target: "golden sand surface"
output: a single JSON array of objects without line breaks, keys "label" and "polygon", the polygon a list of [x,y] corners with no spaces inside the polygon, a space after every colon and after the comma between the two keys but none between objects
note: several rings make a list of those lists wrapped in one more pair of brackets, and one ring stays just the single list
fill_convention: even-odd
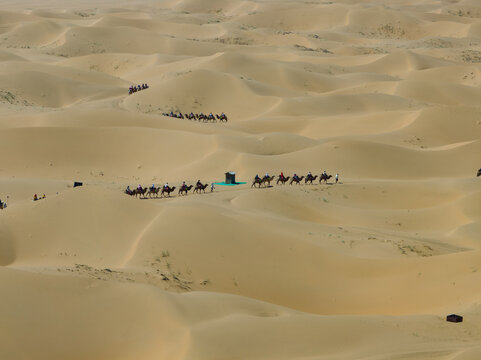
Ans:
[{"label": "golden sand surface", "polygon": [[[0,360],[99,360],[226,359],[371,360],[396,359],[481,360],[481,178],[475,176],[481,165],[481,3],[477,0],[335,0],[331,1],[231,0],[82,0],[0,1],[0,199],[9,204],[0,214]],[[340,174],[339,182],[290,185],[250,188],[254,174],[322,174]],[[179,196],[177,190],[182,181],[223,182],[225,171],[235,171],[241,186],[217,186],[214,192]],[[167,183],[178,187],[169,198],[140,199],[123,194],[124,187]],[[228,122],[201,122],[162,116],[167,112],[228,114]],[[128,86],[145,83],[150,87],[129,96]],[[446,314],[462,314],[463,323],[445,322]],[[32,202],[34,193],[47,198]],[[85,186],[73,188],[73,181],[81,181]]]}]

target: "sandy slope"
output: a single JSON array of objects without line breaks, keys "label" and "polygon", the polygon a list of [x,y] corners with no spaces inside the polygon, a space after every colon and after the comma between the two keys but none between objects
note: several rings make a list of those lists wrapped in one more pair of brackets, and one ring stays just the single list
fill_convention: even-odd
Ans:
[{"label": "sandy slope", "polygon": [[[0,214],[0,359],[420,359],[464,360],[481,358],[481,182],[475,176],[481,160],[481,5],[476,1],[303,1],[166,0],[162,1],[0,1],[0,198],[9,204]],[[255,174],[321,173],[340,174],[340,183],[288,185],[254,189],[250,185]],[[227,170],[235,170],[243,186],[217,187],[214,193],[178,195],[179,184],[221,181]],[[171,198],[141,199],[122,194],[124,187],[167,183],[177,186]],[[227,113],[228,123],[204,123],[161,116],[167,111]],[[148,82],[150,89],[127,96],[128,86]],[[462,324],[446,323],[445,315],[455,312],[466,317]],[[31,202],[34,193],[47,195],[45,200]],[[73,181],[84,181],[85,187],[73,188]]]}]

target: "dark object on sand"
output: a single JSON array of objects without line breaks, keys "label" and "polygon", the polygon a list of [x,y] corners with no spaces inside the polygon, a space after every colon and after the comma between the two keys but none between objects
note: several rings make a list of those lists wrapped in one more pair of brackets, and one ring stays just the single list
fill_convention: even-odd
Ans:
[{"label": "dark object on sand", "polygon": [[234,184],[236,183],[235,176],[235,172],[230,171],[225,173],[225,183],[228,184]]},{"label": "dark object on sand", "polygon": [[478,178],[480,175],[481,177],[481,168],[480,168],[477,173]]},{"label": "dark object on sand", "polygon": [[450,322],[454,322],[456,323],[461,322],[463,321],[463,317],[459,315],[453,314],[451,314],[446,317],[446,321]]},{"label": "dark object on sand", "polygon": [[83,183],[81,182],[74,182],[73,188],[74,186],[74,188],[79,186],[83,186]]}]

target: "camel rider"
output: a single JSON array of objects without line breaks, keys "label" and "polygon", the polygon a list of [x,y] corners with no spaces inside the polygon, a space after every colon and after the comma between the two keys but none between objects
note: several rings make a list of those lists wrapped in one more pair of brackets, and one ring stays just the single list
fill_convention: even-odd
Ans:
[{"label": "camel rider", "polygon": [[336,183],[338,183],[339,178],[339,174],[337,173],[336,172],[335,179]]},{"label": "camel rider", "polygon": [[293,179],[297,181],[298,179],[298,177],[296,173],[293,175]]},{"label": "camel rider", "polygon": [[199,179],[196,184],[196,187],[198,187],[202,186],[202,184]]},{"label": "camel rider", "polygon": [[323,175],[323,176],[327,176],[327,174],[326,170],[324,170]]},{"label": "camel rider", "polygon": [[126,193],[130,193],[129,194],[132,192],[129,185],[128,185],[126,189]]},{"label": "camel rider", "polygon": [[282,179],[284,179],[285,178],[283,172],[281,172],[280,177]]},{"label": "camel rider", "polygon": [[150,189],[152,190],[155,190],[155,186],[153,183]]},{"label": "camel rider", "polygon": [[139,191],[142,191],[143,189],[141,185],[139,184],[137,188]]},{"label": "camel rider", "polygon": [[311,178],[312,177],[312,173],[309,171],[307,175],[307,178]]},{"label": "camel rider", "polygon": [[257,175],[259,174],[256,174],[255,179],[257,181],[261,180],[259,179],[261,178]]},{"label": "camel rider", "polygon": [[270,177],[269,176],[268,172],[266,172],[265,177],[266,179]]},{"label": "camel rider", "polygon": [[186,188],[186,184],[184,180],[181,187],[181,189],[185,189]]},{"label": "camel rider", "polygon": [[168,189],[169,187],[168,183],[165,183],[164,185],[164,189]]}]

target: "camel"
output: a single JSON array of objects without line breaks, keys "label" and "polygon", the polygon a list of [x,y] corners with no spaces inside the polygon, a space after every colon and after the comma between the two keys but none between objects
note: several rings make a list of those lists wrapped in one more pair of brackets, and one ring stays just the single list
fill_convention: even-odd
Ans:
[{"label": "camel", "polygon": [[317,175],[313,176],[311,175],[307,175],[309,176],[306,176],[305,180],[305,184],[309,183],[312,184],[313,184],[313,181],[318,177]]},{"label": "camel", "polygon": [[221,122],[227,122],[228,120],[226,115],[225,114],[221,114],[220,116],[216,114],[216,118]]},{"label": "camel", "polygon": [[299,177],[295,178],[293,177],[289,183],[291,186],[293,182],[296,182],[296,184],[300,184],[300,183],[304,178],[304,176]]},{"label": "camel", "polygon": [[251,189],[253,186],[254,188],[257,183],[259,186],[258,185],[259,189],[262,183],[262,179],[260,178],[254,178],[253,183],[252,181]]},{"label": "camel", "polygon": [[329,180],[332,176],[333,175],[321,174],[320,176],[319,183],[322,183],[323,179],[324,180],[326,184],[328,179]]},{"label": "camel", "polygon": [[265,187],[267,182],[267,186],[270,186],[271,181],[273,181],[275,177],[275,176],[268,177],[264,176],[264,177],[261,181],[261,185],[262,183]]},{"label": "camel", "polygon": [[150,196],[148,197],[152,197],[152,193],[153,195],[154,193],[155,197],[158,197],[158,195],[160,191],[161,188],[159,187],[155,187],[157,188],[149,188],[147,194],[148,195]]},{"label": "camel", "polygon": [[481,168],[480,168],[477,173],[477,177],[481,176]]},{"label": "camel", "polygon": [[205,190],[208,186],[208,183],[204,184],[198,183],[200,184],[196,185],[194,191],[193,189],[193,193],[197,193],[196,192],[200,193],[202,190],[205,194]]},{"label": "camel", "polygon": [[174,191],[176,187],[174,186],[172,187],[163,187],[161,193],[161,197],[165,195],[163,194],[166,193],[170,198],[170,193]]},{"label": "camel", "polygon": [[137,197],[137,195],[140,195],[140,197],[144,197],[144,198],[146,197],[146,193],[148,189],[148,187],[144,187],[146,188],[137,189],[133,190],[133,194]]},{"label": "camel", "polygon": [[188,187],[187,185],[182,187],[179,190],[178,194],[181,195],[184,191],[186,196],[187,195],[189,190],[191,190],[193,186],[194,185],[189,185]]},{"label": "camel", "polygon": [[283,177],[279,176],[276,183],[278,185],[280,181],[282,184],[283,186],[290,178],[290,176],[285,177],[285,176]]}]

